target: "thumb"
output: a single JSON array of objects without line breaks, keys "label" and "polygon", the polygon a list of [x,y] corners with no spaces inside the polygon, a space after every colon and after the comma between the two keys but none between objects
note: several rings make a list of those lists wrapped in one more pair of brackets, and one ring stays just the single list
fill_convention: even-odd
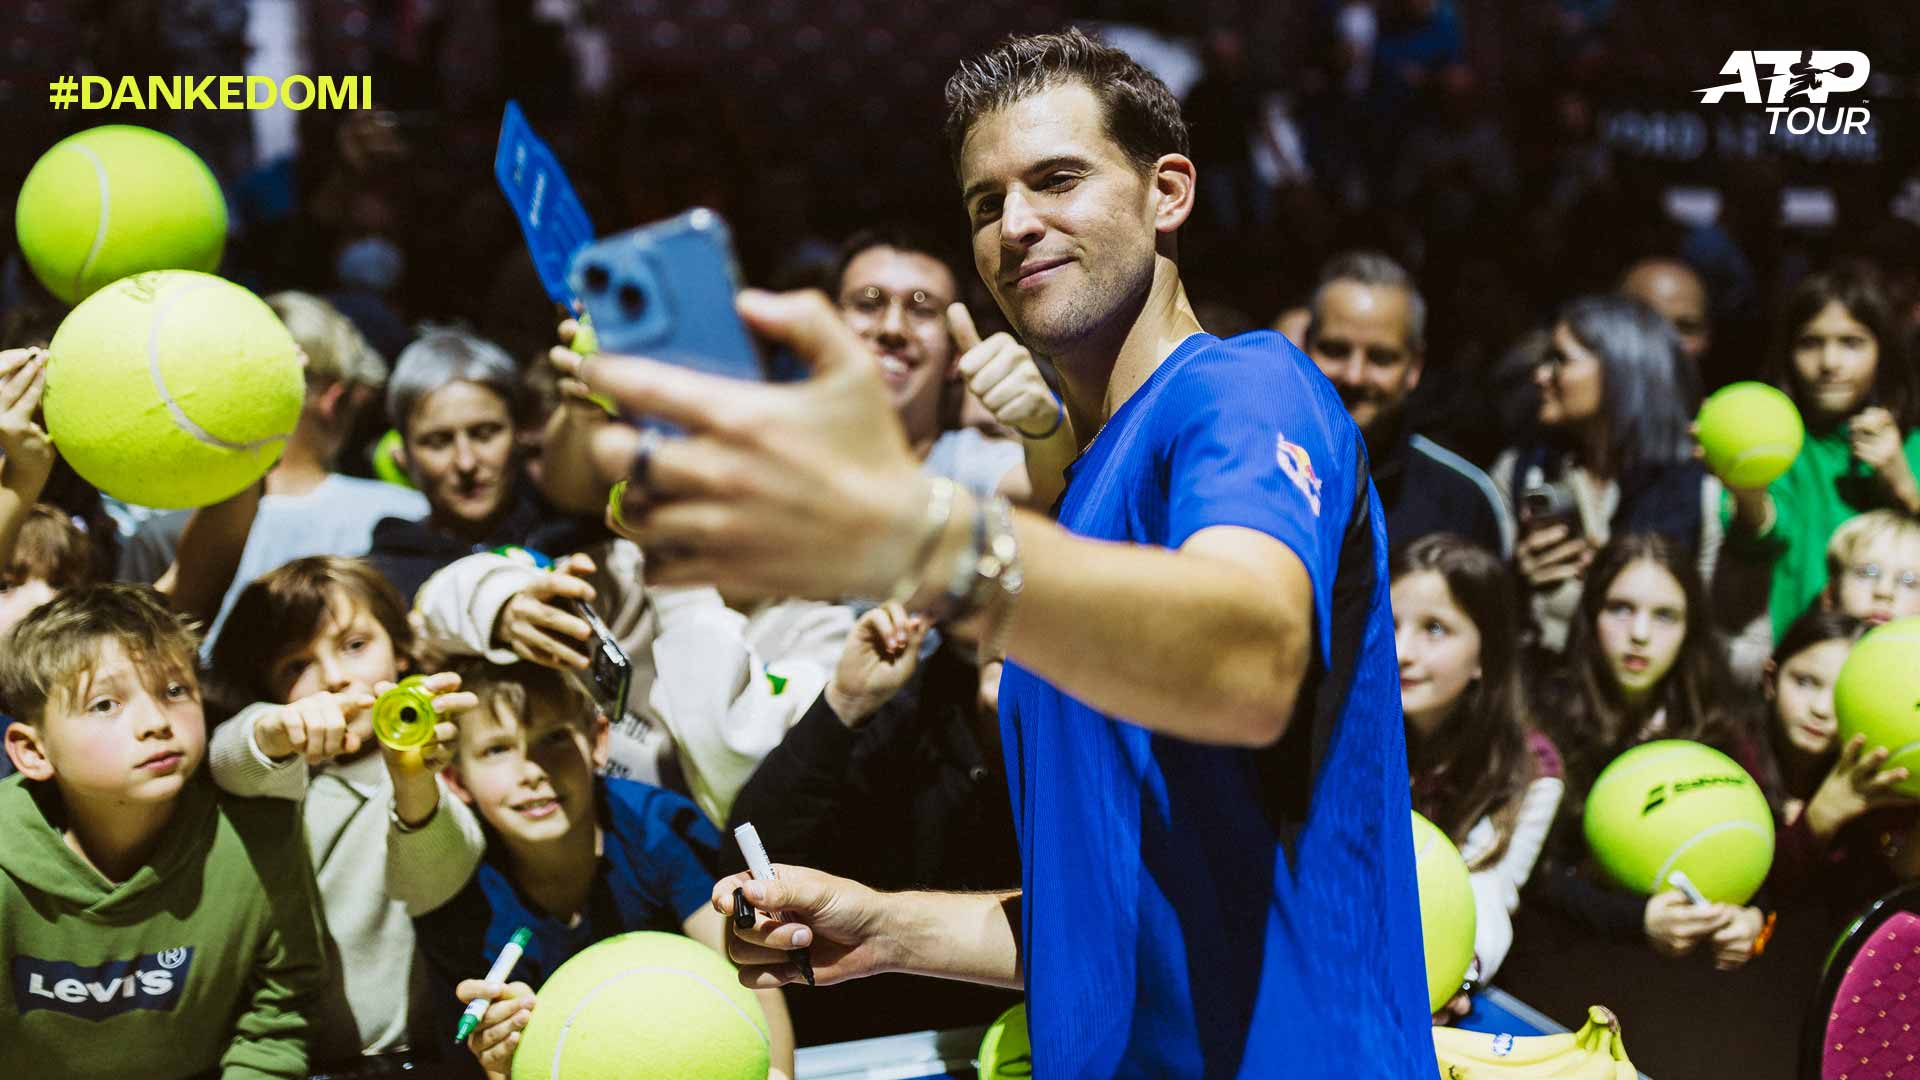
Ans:
[{"label": "thumb", "polygon": [[969,311],[964,303],[956,301],[948,306],[946,313],[947,325],[959,352],[964,353],[979,345],[982,340]]},{"label": "thumb", "polygon": [[822,293],[812,290],[777,293],[748,289],[741,292],[736,300],[736,309],[751,329],[764,338],[789,347],[818,375],[838,370],[857,360],[871,363],[871,355],[863,343],[844,322]]},{"label": "thumb", "polygon": [[774,864],[775,878],[749,881],[743,887],[747,899],[763,911],[778,911],[789,920],[805,921],[807,916],[819,912],[831,902],[832,893],[821,876],[805,869]]}]

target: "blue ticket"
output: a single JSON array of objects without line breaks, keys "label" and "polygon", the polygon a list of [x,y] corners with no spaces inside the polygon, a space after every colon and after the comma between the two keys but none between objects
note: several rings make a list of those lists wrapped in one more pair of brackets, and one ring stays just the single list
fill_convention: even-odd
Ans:
[{"label": "blue ticket", "polygon": [[550,298],[568,311],[574,311],[574,296],[567,279],[573,256],[595,238],[592,224],[565,172],[550,148],[533,132],[517,102],[509,100],[505,108],[494,165],[496,178],[520,222],[535,267]]}]

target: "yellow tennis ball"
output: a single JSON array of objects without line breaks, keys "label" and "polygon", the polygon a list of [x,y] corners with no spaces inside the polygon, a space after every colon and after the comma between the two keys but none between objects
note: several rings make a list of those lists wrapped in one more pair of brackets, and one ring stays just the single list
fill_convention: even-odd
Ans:
[{"label": "yellow tennis ball", "polygon": [[60,453],[84,479],[117,499],[151,507],[184,508],[218,502],[252,485],[278,458],[303,409],[304,379],[296,344],[270,308],[250,291],[215,276],[189,271],[160,271],[122,279],[88,297],[65,318],[50,343],[44,406],[47,427]]},{"label": "yellow tennis ball", "polygon": [[1744,905],[1765,879],[1775,850],[1772,812],[1757,783],[1738,763],[1718,750],[1688,740],[1659,740],[1628,749],[1601,771],[1586,800],[1583,825],[1586,840],[1598,864],[1621,885],[1646,896],[1672,888],[1671,873],[1682,870],[1709,901]]},{"label": "yellow tennis ball", "polygon": [[1865,749],[1886,747],[1891,753],[1883,768],[1906,767],[1911,775],[1898,786],[1903,793],[1920,796],[1920,615],[1896,620],[1869,631],[1852,648],[1836,680],[1833,692],[1840,746],[1858,734],[1866,734]]},{"label": "yellow tennis ball", "polygon": [[1710,471],[1731,486],[1739,488],[1762,488],[1787,471],[1800,452],[1805,435],[1802,419],[1789,396],[1768,384],[1748,381],[1731,384],[1709,396],[1702,405],[1696,421],[1699,439]]},{"label": "yellow tennis ball", "polygon": [[1438,827],[1417,812],[1411,815],[1430,1006],[1430,1011],[1436,1011],[1459,992],[1474,955],[1477,915],[1468,868],[1454,844]]},{"label": "yellow tennis ball", "polygon": [[734,968],[716,952],[682,935],[636,931],[603,941],[571,957],[538,990],[535,1008],[513,1059],[511,1080],[765,1080],[770,1062],[770,1031],[755,994],[741,986]]},{"label": "yellow tennis ball", "polygon": [[57,143],[39,158],[20,188],[16,209],[16,229],[21,250],[38,279],[61,300],[73,305],[112,281],[137,273],[171,268],[214,272],[222,256],[228,228],[227,206],[212,172],[196,154],[170,136],[143,127],[110,124],[80,132]]},{"label": "yellow tennis ball", "polygon": [[1023,1002],[1008,1009],[987,1028],[976,1059],[979,1080],[1006,1080],[1010,1078],[1028,1078],[1033,1076],[1033,1065],[1026,1006]]}]

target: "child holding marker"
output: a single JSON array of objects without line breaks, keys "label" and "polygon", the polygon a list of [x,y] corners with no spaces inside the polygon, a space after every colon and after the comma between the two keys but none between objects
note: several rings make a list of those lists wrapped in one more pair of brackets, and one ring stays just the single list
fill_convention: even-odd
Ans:
[{"label": "child holding marker", "polygon": [[[1790,1057],[1802,998],[1780,993],[1773,958],[1756,963],[1767,947],[1767,900],[1699,904],[1676,887],[1646,897],[1605,877],[1589,854],[1582,823],[1587,797],[1601,771],[1623,752],[1652,740],[1685,739],[1716,747],[1756,777],[1767,775],[1765,743],[1752,728],[1750,712],[1730,705],[1721,644],[1713,633],[1703,588],[1689,551],[1659,534],[1630,534],[1613,540],[1593,562],[1568,640],[1566,668],[1548,689],[1538,715],[1566,760],[1566,797],[1515,919],[1514,943],[1499,980],[1502,988],[1563,1023],[1598,1001],[1633,1019],[1635,1064],[1652,1076],[1765,1075],[1770,1064]],[[1748,1035],[1737,1047],[1716,1039],[1710,1059],[1698,1032],[1735,1024]]]},{"label": "child holding marker", "polygon": [[16,719],[5,735],[7,754],[22,774],[0,782],[0,962],[10,974],[0,982],[0,1072],[10,1076],[301,1078],[309,1074],[310,1015],[326,974],[313,874],[301,852],[299,816],[286,802],[237,798],[219,791],[199,768],[207,746],[192,630],[145,586],[100,585],[68,590],[23,619],[0,645],[0,698]]},{"label": "child holding marker", "polygon": [[209,753],[214,780],[230,792],[300,801],[335,965],[315,1018],[315,1059],[323,1063],[350,1062],[360,1055],[431,1048],[437,1051],[446,1034],[430,1031],[427,970],[417,958],[412,917],[440,905],[460,889],[478,860],[482,839],[471,814],[434,775],[449,756],[455,725],[446,719],[477,703],[455,674],[439,673],[426,679],[441,721],[424,751],[395,752],[374,739],[370,711],[377,692],[419,667],[403,603],[391,585],[362,561],[330,556],[297,559],[251,583],[238,597],[213,652],[213,670],[224,694],[247,705],[215,731]]},{"label": "child holding marker", "polygon": [[[415,920],[422,946],[437,973],[461,1001],[490,1001],[467,1045],[490,1075],[505,1075],[536,1002],[530,993],[571,956],[599,940],[634,930],[678,931],[725,954],[725,924],[709,902],[720,835],[694,805],[678,795],[637,782],[595,775],[608,753],[609,724],[574,676],[528,662],[501,667],[478,659],[456,661],[452,667],[479,703],[461,722],[449,777],[453,791],[474,809],[486,827],[486,854],[478,870],[454,899]],[[773,1077],[790,1077],[793,1069],[793,1038],[784,1002],[777,990],[758,994],[772,1034]],[[470,977],[488,967],[522,927],[529,933],[511,984]]]}]

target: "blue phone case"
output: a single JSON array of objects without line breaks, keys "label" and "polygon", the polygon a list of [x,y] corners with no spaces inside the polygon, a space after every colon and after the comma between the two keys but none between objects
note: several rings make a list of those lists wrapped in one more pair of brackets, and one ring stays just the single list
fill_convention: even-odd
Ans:
[{"label": "blue phone case", "polygon": [[568,282],[592,321],[602,352],[637,355],[727,377],[763,382],[768,376],[752,338],[734,309],[738,275],[726,224],[714,210],[698,209],[592,243],[575,254]]},{"label": "blue phone case", "polygon": [[505,107],[494,165],[496,179],[518,218],[537,272],[550,298],[564,309],[573,310],[574,295],[566,279],[574,255],[594,239],[592,223],[554,153],[533,132],[517,102],[510,100]]}]

